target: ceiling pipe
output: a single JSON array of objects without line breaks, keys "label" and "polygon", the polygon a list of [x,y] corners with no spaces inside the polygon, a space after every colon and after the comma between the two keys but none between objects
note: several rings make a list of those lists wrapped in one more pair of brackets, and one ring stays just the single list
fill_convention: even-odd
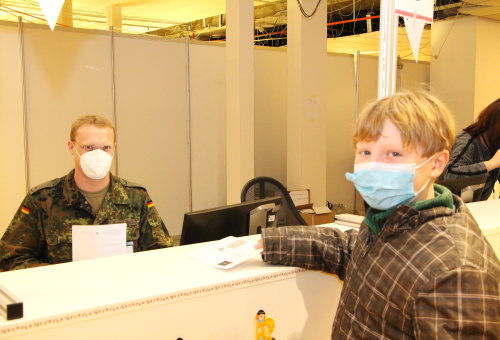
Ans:
[{"label": "ceiling pipe", "polygon": [[[372,19],[376,19],[380,18],[380,14],[375,16],[365,17],[361,18],[351,19],[340,21],[328,23],[327,26],[331,26],[336,25],[353,22],[356,21],[362,21],[367,20],[371,21]],[[255,38],[268,36],[272,35],[283,34],[287,35],[287,30],[281,30],[281,31],[266,33],[255,35]],[[217,29],[217,32],[220,33],[225,31],[225,27],[221,30]],[[209,35],[211,33],[207,31],[207,32],[202,33],[205,35]],[[219,39],[221,40],[216,40],[219,41],[223,41],[226,39]]]}]

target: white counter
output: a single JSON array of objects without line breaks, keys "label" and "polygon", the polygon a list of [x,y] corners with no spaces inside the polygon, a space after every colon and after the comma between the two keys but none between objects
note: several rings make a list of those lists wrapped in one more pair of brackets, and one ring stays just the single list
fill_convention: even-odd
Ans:
[{"label": "white counter", "polygon": [[[255,339],[255,314],[262,308],[275,321],[276,327],[273,336],[277,339],[329,339],[331,329],[341,290],[341,282],[334,276],[290,267],[266,265],[258,255],[230,270],[215,269],[192,259],[187,255],[201,244],[186,246],[9,272],[0,273],[0,283],[24,302],[24,318],[10,321],[0,320],[0,337],[20,339],[167,339],[200,340]],[[500,256],[500,200],[467,204],[489,241]]]},{"label": "white counter", "polygon": [[14,337],[18,339],[174,339],[251,339],[255,337],[255,314],[262,308],[275,321],[276,327],[273,336],[278,339],[328,339],[342,285],[335,276],[289,267],[268,265],[263,263],[259,255],[229,270],[216,269],[191,259],[187,254],[200,245],[185,246],[15,271],[0,273],[0,283],[6,287],[24,303],[24,317],[18,320],[0,321],[0,337]]},{"label": "white counter", "polygon": [[485,201],[467,203],[466,206],[471,212],[487,239],[495,251],[498,257],[500,258],[500,199],[494,199]]}]

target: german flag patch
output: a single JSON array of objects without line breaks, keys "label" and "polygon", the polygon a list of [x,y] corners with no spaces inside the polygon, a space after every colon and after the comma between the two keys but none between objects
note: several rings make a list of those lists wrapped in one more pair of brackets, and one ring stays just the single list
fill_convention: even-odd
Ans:
[{"label": "german flag patch", "polygon": [[31,214],[30,213],[30,209],[24,206],[21,207],[21,212],[27,215]]},{"label": "german flag patch", "polygon": [[148,208],[150,208],[154,206],[154,204],[152,200],[151,200],[146,203],[146,204]]}]

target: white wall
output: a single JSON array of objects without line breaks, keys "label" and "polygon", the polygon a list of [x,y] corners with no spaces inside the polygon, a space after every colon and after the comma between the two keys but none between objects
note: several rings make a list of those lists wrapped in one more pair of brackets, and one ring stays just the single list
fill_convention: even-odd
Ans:
[{"label": "white wall", "polygon": [[30,181],[29,186],[31,187],[64,175],[73,167],[73,160],[67,147],[71,123],[76,117],[86,114],[100,114],[111,118],[112,112],[111,70],[109,36],[85,31],[50,31],[49,27],[31,25],[24,28],[27,119],[28,124],[29,166]]},{"label": "white wall", "polygon": [[[327,140],[327,200],[333,203],[340,203],[352,206],[352,201],[354,193],[354,188],[351,182],[345,181],[345,172],[351,172],[354,159],[354,153],[352,145],[352,132],[354,127],[355,117],[355,93],[356,91],[354,65],[354,57],[351,55],[329,55],[327,65]],[[360,70],[364,75],[369,75],[369,71],[371,67],[367,67],[362,60],[359,64]]]},{"label": "white wall", "polygon": [[286,183],[287,174],[286,163],[286,156],[287,152],[286,145],[287,134],[286,131],[287,109],[287,63],[286,50],[282,49],[258,47],[254,50],[255,70],[255,103],[254,107],[255,111],[255,176],[269,176],[275,178],[281,182]]},{"label": "white wall", "polygon": [[192,187],[192,205],[193,211],[225,205],[226,199],[226,154],[225,143],[226,139],[225,130],[226,105],[225,98],[225,48],[216,45],[198,44],[190,44],[190,109],[191,113]]},{"label": "white wall", "polygon": [[403,61],[401,70],[398,74],[400,87],[397,89],[420,90],[424,90],[429,88],[430,80],[430,63],[426,62]]},{"label": "white wall", "polygon": [[22,69],[20,56],[19,31],[15,24],[9,23],[0,27],[0,148],[2,159],[0,163],[0,233],[1,235],[23,198],[26,189],[25,176],[25,165],[23,119],[22,90]]},{"label": "white wall", "polygon": [[179,235],[183,217],[182,213],[189,210],[189,156],[186,138],[188,129],[187,112],[187,95],[186,91],[187,75],[186,69],[187,53],[184,42],[160,39],[147,39],[128,36],[118,36],[115,41],[116,120],[118,153],[118,175],[125,178],[145,185],[169,230],[174,235]]},{"label": "white wall", "polygon": [[474,113],[476,117],[479,112],[492,102],[500,97],[500,21],[482,18],[477,18],[476,53],[476,67],[475,82],[476,86],[475,91]]},{"label": "white wall", "polygon": [[455,115],[458,131],[470,124],[474,110],[475,76],[476,32],[474,24],[478,18],[472,16],[458,19],[454,17],[447,20],[440,21],[433,23],[431,33],[431,67],[430,71],[431,87],[435,94],[444,101]]},{"label": "white wall", "polygon": [[499,97],[500,89],[500,67],[498,56],[500,52],[500,22],[493,20],[471,16],[451,19],[434,23],[431,35],[431,52],[433,56],[431,60],[431,87],[436,93],[450,108],[455,115],[457,123],[457,131],[461,130],[472,123],[479,112],[490,103]]}]

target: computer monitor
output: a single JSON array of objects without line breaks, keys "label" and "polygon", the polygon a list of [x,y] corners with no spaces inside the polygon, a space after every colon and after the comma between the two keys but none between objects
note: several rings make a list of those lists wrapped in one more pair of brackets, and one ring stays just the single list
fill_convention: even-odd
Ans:
[{"label": "computer monitor", "polygon": [[469,202],[480,201],[481,197],[487,177],[486,175],[481,175],[479,176],[475,176],[456,178],[446,179],[438,181],[436,183],[446,187],[453,193],[459,196],[467,203]]},{"label": "computer monitor", "polygon": [[255,232],[256,228],[251,228],[255,230],[250,231],[250,212],[256,208],[274,203],[275,207],[281,205],[281,197],[271,197],[252,201],[193,212],[185,213],[184,218],[181,236],[180,245],[211,241],[221,239],[228,236],[237,236],[235,237],[245,236]]}]

